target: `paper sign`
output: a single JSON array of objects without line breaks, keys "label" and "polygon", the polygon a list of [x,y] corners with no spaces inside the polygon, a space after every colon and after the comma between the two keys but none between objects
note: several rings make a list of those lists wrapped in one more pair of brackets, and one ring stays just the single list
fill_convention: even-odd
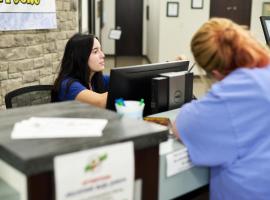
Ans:
[{"label": "paper sign", "polygon": [[0,31],[15,30],[21,30],[42,29],[53,29],[57,28],[56,11],[55,0],[29,0],[19,1],[5,0],[0,2]]},{"label": "paper sign", "polygon": [[168,10],[168,14],[172,16],[177,16],[178,14],[178,4],[172,3],[170,4],[169,5]]},{"label": "paper sign", "polygon": [[132,142],[127,142],[125,143],[121,143],[114,145],[106,146],[89,150],[72,153],[55,157],[54,162],[55,181],[56,191],[56,200],[84,200],[88,199],[101,200],[133,200],[134,176],[134,148]]},{"label": "paper sign", "polygon": [[12,0],[8,2],[7,3],[7,0],[4,1],[0,1],[0,12],[3,13],[3,12],[10,13],[16,13],[14,12],[20,13],[24,13],[22,12],[29,13],[34,13],[36,12],[41,13],[56,12],[55,1],[56,0],[31,0],[30,2],[25,0],[20,2],[18,0],[16,4],[15,1]]},{"label": "paper sign", "polygon": [[266,20],[266,25],[269,36],[270,34],[270,21],[268,20]]},{"label": "paper sign", "polygon": [[186,170],[192,167],[193,166],[189,158],[188,152],[186,148],[183,148],[183,149],[176,151],[167,155],[166,156],[167,171],[166,172],[167,177],[170,177],[176,174]]},{"label": "paper sign", "polygon": [[122,31],[120,30],[116,30],[118,29],[114,30],[110,30],[109,37],[109,39],[119,40],[121,36]]},{"label": "paper sign", "polygon": [[203,6],[203,0],[193,0],[192,3],[192,8],[202,8]]},{"label": "paper sign", "polygon": [[56,29],[57,27],[56,13],[0,13],[0,30],[2,31],[15,30],[25,30],[44,29]]}]

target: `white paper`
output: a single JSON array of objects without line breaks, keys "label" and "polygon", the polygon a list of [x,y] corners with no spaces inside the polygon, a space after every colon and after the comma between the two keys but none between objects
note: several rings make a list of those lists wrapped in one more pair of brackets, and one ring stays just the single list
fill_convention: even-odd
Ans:
[{"label": "white paper", "polygon": [[54,118],[32,117],[31,119],[25,120],[16,123],[11,134],[11,139],[19,139],[42,138],[58,138],[79,137],[98,137],[102,136],[102,132],[109,120],[103,119],[99,119],[77,118]]},{"label": "white paper", "polygon": [[54,166],[56,193],[56,200],[68,200],[70,199],[75,200],[91,199],[96,200],[133,200],[134,178],[134,148],[132,142],[126,142],[117,144],[69,154],[58,156],[54,158]]},{"label": "white paper", "polygon": [[168,14],[171,16],[177,16],[178,14],[178,4],[172,3],[170,5],[169,3]]},{"label": "white paper", "polygon": [[9,2],[5,1],[0,2],[0,31],[17,30],[22,30],[45,29],[56,29],[57,27],[56,11],[55,0],[41,0],[39,1],[31,1],[29,4],[29,1],[19,1],[15,4],[13,0]]},{"label": "white paper", "polygon": [[174,149],[174,145],[175,139],[171,138],[168,138],[168,140],[159,144],[159,155],[164,155],[173,151]]},{"label": "white paper", "polygon": [[193,0],[192,3],[192,7],[195,8],[202,8],[203,6],[203,0]]},{"label": "white paper", "polygon": [[188,152],[186,148],[183,148],[183,149],[176,151],[167,155],[166,156],[166,160],[167,168],[166,173],[167,177],[170,177],[188,169],[192,167],[193,166],[189,158]]},{"label": "white paper", "polygon": [[14,3],[14,1],[10,1],[10,3],[9,3],[4,0],[5,1],[0,2],[0,12],[3,13],[16,13],[14,12],[21,13],[50,13],[48,12],[55,13],[56,11],[55,0],[39,0],[39,2],[36,0],[35,0],[33,4],[31,3],[27,3],[26,0],[25,0],[23,4],[22,1],[17,2],[19,3]]},{"label": "white paper", "polygon": [[109,37],[109,39],[119,40],[121,36],[122,31],[120,30],[110,30]]},{"label": "white paper", "polygon": [[268,33],[269,36],[270,34],[270,20],[266,20],[266,25]]},{"label": "white paper", "polygon": [[134,185],[134,200],[139,200],[143,199],[141,198],[142,196],[142,192],[143,180],[141,179],[136,179]]},{"label": "white paper", "polygon": [[56,29],[57,27],[56,13],[0,13],[0,30],[2,31],[15,30],[24,30],[43,29]]}]

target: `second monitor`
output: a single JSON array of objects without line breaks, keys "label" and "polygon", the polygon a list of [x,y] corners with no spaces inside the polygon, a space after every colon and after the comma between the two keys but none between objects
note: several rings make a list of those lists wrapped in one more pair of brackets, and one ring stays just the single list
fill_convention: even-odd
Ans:
[{"label": "second monitor", "polygon": [[[126,67],[122,67],[111,69],[110,78],[109,90],[107,102],[107,108],[111,110],[116,110],[114,105],[115,99],[122,98],[126,100],[139,100],[143,98],[145,102],[144,116],[148,115],[153,114],[151,107],[152,78],[157,77],[161,74],[171,72],[188,71],[189,61],[175,61],[171,62],[159,63],[152,64],[138,65]],[[193,76],[189,76],[187,79],[189,84],[185,84],[186,93],[185,98],[185,102],[192,100],[192,91],[193,87],[192,82]]]},{"label": "second monitor", "polygon": [[266,42],[267,45],[270,45],[270,16],[261,16],[260,19],[262,27]]}]

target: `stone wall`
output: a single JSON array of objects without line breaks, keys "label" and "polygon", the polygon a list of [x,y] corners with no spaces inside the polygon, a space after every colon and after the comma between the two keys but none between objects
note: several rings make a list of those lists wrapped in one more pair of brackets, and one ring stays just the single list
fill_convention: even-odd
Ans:
[{"label": "stone wall", "polygon": [[56,0],[57,20],[57,29],[49,30],[18,31],[10,31],[0,32],[0,109],[5,109],[4,97],[6,93],[18,88],[31,85],[44,84],[52,84],[63,54],[64,47],[68,39],[78,30],[77,13],[73,0]]}]

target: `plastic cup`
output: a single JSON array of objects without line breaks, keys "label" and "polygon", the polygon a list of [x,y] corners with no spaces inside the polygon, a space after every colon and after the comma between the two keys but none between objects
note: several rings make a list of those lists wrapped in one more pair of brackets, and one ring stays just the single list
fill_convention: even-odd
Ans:
[{"label": "plastic cup", "polygon": [[128,100],[123,102],[126,104],[124,106],[122,105],[115,104],[116,109],[117,113],[118,113],[124,117],[126,117],[134,119],[141,119],[143,118],[143,114],[144,104],[141,105],[140,101],[134,101]]}]

